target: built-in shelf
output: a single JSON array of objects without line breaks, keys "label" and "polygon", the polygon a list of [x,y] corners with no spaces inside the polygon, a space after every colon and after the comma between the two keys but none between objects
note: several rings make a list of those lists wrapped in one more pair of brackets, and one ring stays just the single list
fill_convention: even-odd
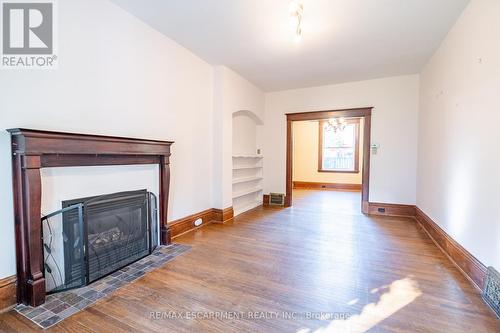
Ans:
[{"label": "built-in shelf", "polygon": [[233,155],[233,158],[263,158],[263,155]]},{"label": "built-in shelf", "polygon": [[259,206],[262,205],[262,200],[259,200],[255,201],[251,201],[240,207],[236,206],[232,207],[234,208],[234,216],[236,216],[242,213]]},{"label": "built-in shelf", "polygon": [[260,169],[263,167],[261,166],[233,166],[233,170],[237,170],[252,169]]},{"label": "built-in shelf", "polygon": [[233,199],[236,198],[238,198],[249,194],[256,193],[262,191],[262,188],[254,188],[250,189],[233,193]]},{"label": "built-in shelf", "polygon": [[263,178],[261,177],[248,177],[244,178],[239,178],[233,179],[232,183],[235,184],[241,183],[255,181],[260,180]]},{"label": "built-in shelf", "polygon": [[[263,155],[259,154],[252,154],[252,150],[246,150],[250,153],[238,152],[233,152],[232,159],[233,165],[232,169],[234,170],[232,180],[233,190],[232,194],[235,216],[262,204],[262,187],[261,182],[263,179]],[[253,151],[257,152],[257,148]]]}]

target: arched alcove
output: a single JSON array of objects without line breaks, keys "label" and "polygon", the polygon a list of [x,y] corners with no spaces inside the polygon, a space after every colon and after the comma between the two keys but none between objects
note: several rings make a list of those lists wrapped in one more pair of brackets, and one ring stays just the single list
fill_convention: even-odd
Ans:
[{"label": "arched alcove", "polygon": [[247,110],[239,110],[241,111],[234,112],[232,116],[232,149],[233,155],[252,155],[257,154],[257,126],[264,124],[261,119],[252,112]]},{"label": "arched alcove", "polygon": [[233,208],[236,215],[262,204],[263,157],[260,153],[258,146],[258,126],[263,125],[262,120],[253,112],[246,110],[241,110],[233,113],[232,118],[232,145],[233,159],[232,192]]}]

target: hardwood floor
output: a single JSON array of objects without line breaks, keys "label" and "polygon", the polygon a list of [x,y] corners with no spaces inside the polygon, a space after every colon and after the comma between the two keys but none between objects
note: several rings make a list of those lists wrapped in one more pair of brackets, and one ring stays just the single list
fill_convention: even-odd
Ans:
[{"label": "hardwood floor", "polygon": [[[62,322],[48,331],[58,332],[296,332],[476,332],[500,332],[500,322],[483,302],[479,294],[447,259],[412,219],[364,216],[360,212],[360,193],[350,192],[296,190],[294,194],[294,207],[285,209],[258,208],[235,218],[233,223],[227,225],[213,224],[175,239],[176,242],[192,245],[191,250],[109,297]],[[0,315],[0,332],[29,332],[38,329],[15,312]],[[194,315],[191,311],[216,318],[161,318],[171,312]],[[219,318],[226,311],[234,315],[244,313],[246,318]],[[259,317],[266,315],[271,318],[248,318],[248,311]],[[151,311],[157,311],[160,318],[151,318]]]}]

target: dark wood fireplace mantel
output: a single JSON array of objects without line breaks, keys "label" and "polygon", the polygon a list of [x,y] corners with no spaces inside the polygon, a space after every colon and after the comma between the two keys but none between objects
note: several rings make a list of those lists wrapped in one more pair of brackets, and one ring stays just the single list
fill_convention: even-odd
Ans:
[{"label": "dark wood fireplace mantel", "polygon": [[170,244],[170,233],[167,223],[167,212],[170,174],[169,169],[170,148],[173,142],[167,141],[148,140],[107,136],[55,132],[18,128],[9,130],[12,139],[13,167],[13,180],[17,265],[17,302],[37,306],[45,302],[45,288],[41,217],[41,197],[42,193],[40,169],[46,167],[92,166],[106,165],[158,164],[160,168],[160,187],[159,199],[161,240],[162,244]]}]

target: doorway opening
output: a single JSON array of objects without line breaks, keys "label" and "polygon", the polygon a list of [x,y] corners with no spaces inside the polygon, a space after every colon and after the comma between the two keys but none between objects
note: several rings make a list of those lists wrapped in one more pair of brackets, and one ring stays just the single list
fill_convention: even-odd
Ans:
[{"label": "doorway opening", "polygon": [[[361,174],[361,209],[362,213],[368,213],[370,160],[370,147],[371,117],[372,107],[361,108],[321,111],[294,113],[287,114],[286,184],[285,207],[291,207],[293,202],[294,175],[294,124],[299,127],[298,122],[313,121],[318,130],[317,171],[322,173],[351,174]],[[343,145],[337,145],[330,143],[341,138],[340,131],[345,138],[349,142]],[[360,185],[354,185],[341,184],[345,187],[356,188]],[[297,187],[309,185],[296,183]],[[353,134],[352,141],[347,137]]]}]

